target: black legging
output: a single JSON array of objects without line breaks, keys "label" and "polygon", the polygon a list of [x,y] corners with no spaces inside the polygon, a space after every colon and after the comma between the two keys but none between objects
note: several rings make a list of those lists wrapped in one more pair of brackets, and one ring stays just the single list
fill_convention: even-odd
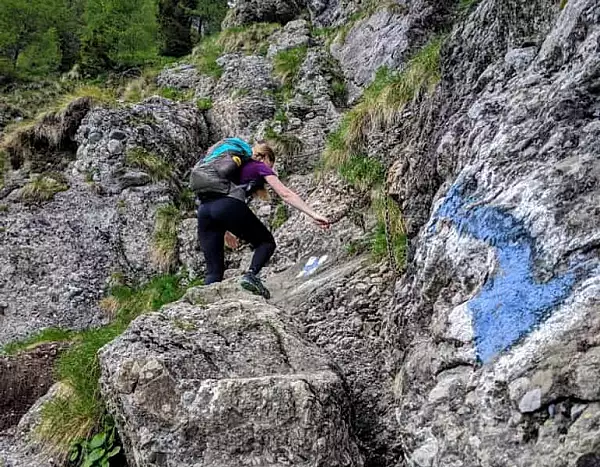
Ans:
[{"label": "black legging", "polygon": [[214,200],[203,202],[198,210],[198,237],[203,250],[206,263],[206,270],[205,285],[223,280],[224,268],[224,235],[227,230],[239,238],[250,243],[255,249],[250,268],[251,273],[258,274],[274,253],[276,245],[273,236],[267,228],[256,216],[244,202],[230,197],[223,197]]}]

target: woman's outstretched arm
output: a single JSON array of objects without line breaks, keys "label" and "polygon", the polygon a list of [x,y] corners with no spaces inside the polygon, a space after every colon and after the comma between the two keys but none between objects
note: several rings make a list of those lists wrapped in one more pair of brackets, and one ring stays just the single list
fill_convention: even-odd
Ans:
[{"label": "woman's outstretched arm", "polygon": [[328,219],[315,211],[307,204],[294,192],[283,184],[276,175],[269,175],[264,178],[265,180],[282,199],[286,203],[304,213],[310,217],[321,227],[328,227],[330,223]]}]

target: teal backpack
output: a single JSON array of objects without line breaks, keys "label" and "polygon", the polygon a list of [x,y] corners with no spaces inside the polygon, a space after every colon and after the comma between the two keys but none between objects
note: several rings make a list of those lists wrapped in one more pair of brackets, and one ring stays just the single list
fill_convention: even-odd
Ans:
[{"label": "teal backpack", "polygon": [[207,154],[192,169],[190,177],[190,187],[201,200],[226,196],[230,196],[245,201],[245,190],[239,184],[239,173],[241,166],[252,158],[252,147],[246,142],[238,138],[226,138],[211,148]]}]

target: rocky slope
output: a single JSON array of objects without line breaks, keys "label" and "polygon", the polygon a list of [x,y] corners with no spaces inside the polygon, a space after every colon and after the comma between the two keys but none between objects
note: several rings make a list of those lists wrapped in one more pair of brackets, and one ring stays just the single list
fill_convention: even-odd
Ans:
[{"label": "rocky slope", "polygon": [[[24,185],[16,173],[2,218],[4,267],[0,343],[52,324],[81,328],[101,321],[97,303],[113,270],[143,280],[161,268],[151,260],[155,214],[161,205],[180,202],[179,180],[200,150],[218,136],[269,137],[281,144],[280,168],[290,185],[336,223],[323,233],[295,212],[274,231],[279,248],[264,276],[274,296],[268,305],[236,289],[234,283],[190,290],[184,299],[134,321],[127,332],[100,352],[103,394],[115,418],[131,465],[217,465],[514,466],[588,466],[600,464],[600,356],[597,351],[600,322],[600,156],[600,5],[596,0],[441,2],[390,2],[383,5],[348,0],[293,2],[239,0],[226,21],[231,26],[270,20],[283,23],[268,39],[263,55],[231,50],[218,59],[221,77],[208,77],[188,62],[162,71],[157,82],[211,103],[209,111],[157,98],[123,109],[95,109],[86,114],[74,137],[79,149],[66,164],[67,188],[42,205],[26,205],[17,195]],[[364,240],[376,222],[367,209],[368,195],[331,173],[312,174],[348,108],[372,102],[371,121],[360,121],[358,140],[345,147],[381,162],[387,169],[387,189],[400,207],[410,242],[403,274],[365,254],[354,255],[351,246]],[[397,70],[418,83],[418,52],[440,43],[440,66],[432,83],[390,109],[372,94],[386,96],[393,79],[381,83],[381,66]],[[194,247],[194,220],[183,212],[172,266],[194,274],[201,270]],[[140,147],[169,164],[169,178],[131,161],[131,150]],[[280,52],[301,50],[301,60],[291,78],[281,71]],[[7,465],[26,465],[38,452],[10,447]],[[230,276],[242,270],[250,252],[229,253]],[[254,206],[265,222],[271,222],[280,210],[275,202]],[[322,259],[317,271],[309,272],[312,257]],[[347,95],[339,94],[339,78],[347,83]]]}]

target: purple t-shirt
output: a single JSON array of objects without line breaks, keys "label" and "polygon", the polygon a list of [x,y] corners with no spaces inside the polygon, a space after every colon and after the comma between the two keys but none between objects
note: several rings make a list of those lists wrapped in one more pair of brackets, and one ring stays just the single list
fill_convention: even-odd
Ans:
[{"label": "purple t-shirt", "polygon": [[240,184],[245,185],[253,180],[256,183],[257,187],[263,187],[265,181],[264,177],[271,175],[275,175],[274,171],[266,164],[260,161],[250,160],[242,166],[240,173]]}]

